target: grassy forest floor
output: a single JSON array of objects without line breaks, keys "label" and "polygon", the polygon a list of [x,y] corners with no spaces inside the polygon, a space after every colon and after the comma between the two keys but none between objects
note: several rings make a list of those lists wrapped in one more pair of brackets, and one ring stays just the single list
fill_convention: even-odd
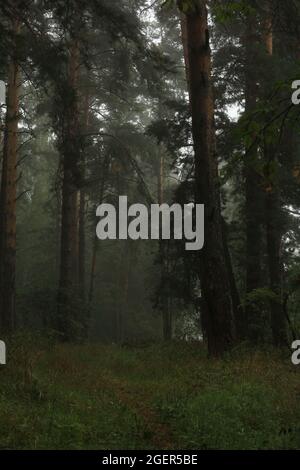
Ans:
[{"label": "grassy forest floor", "polygon": [[5,449],[228,449],[281,449],[300,448],[300,369],[292,365],[288,356],[284,359],[277,353],[268,351],[252,352],[238,350],[223,360],[208,360],[204,349],[198,344],[179,343],[133,348],[99,345],[78,346],[54,345],[39,347],[38,340],[23,344],[17,341],[12,346],[11,359],[7,366],[0,366],[0,448]]}]

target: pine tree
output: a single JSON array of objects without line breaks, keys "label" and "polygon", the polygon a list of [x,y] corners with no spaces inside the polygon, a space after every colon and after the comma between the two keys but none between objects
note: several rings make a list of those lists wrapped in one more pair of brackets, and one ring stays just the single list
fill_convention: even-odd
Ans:
[{"label": "pine tree", "polygon": [[186,16],[187,35],[189,63],[189,76],[192,117],[192,125],[195,159],[195,183],[196,203],[205,205],[205,246],[201,252],[199,273],[205,305],[205,322],[207,326],[208,347],[211,355],[220,355],[232,346],[234,339],[233,310],[229,277],[226,265],[224,243],[222,232],[222,225],[220,201],[220,194],[215,142],[214,119],[214,107],[211,76],[211,56],[206,1],[194,1],[190,6],[184,6],[186,2],[179,2],[179,7]]},{"label": "pine tree", "polygon": [[20,21],[17,17],[11,20],[11,31],[13,46],[8,68],[7,103],[7,108],[5,125],[4,144],[2,166],[1,189],[0,212],[0,317],[2,330],[6,333],[10,333],[15,329],[16,323],[15,298],[16,256],[16,212],[17,190],[17,162],[18,140],[19,104],[19,98],[21,82],[20,68],[18,54],[18,37],[21,25]]}]

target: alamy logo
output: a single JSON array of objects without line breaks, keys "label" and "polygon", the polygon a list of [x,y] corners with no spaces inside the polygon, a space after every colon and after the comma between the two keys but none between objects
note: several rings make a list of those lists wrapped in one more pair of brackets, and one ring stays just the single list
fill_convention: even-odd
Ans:
[{"label": "alamy logo", "polygon": [[[128,201],[127,196],[120,196],[118,210],[111,204],[102,204],[97,208],[96,215],[102,219],[97,225],[96,231],[97,237],[101,240],[125,240],[129,238],[133,240],[146,240],[150,239],[155,240],[169,240],[172,238],[176,240],[186,240],[185,246],[186,250],[190,251],[201,250],[204,245],[204,205],[191,203],[183,206],[176,204],[170,206],[166,204],[152,204],[149,211],[147,207],[143,204],[134,204],[128,207]],[[193,217],[194,209],[196,215]]]},{"label": "alamy logo", "polygon": [[295,340],[292,344],[292,348],[294,351],[292,355],[291,360],[294,366],[295,365],[300,365],[300,340]]},{"label": "alamy logo", "polygon": [[4,82],[0,80],[0,105],[1,105],[5,104],[6,100],[6,86]]},{"label": "alamy logo", "polygon": [[0,365],[5,365],[6,363],[6,346],[4,342],[2,341],[0,341]]}]

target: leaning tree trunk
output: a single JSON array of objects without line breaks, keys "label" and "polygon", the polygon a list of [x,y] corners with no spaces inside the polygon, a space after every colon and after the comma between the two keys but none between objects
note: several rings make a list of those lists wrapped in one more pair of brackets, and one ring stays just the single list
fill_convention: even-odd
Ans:
[{"label": "leaning tree trunk", "polygon": [[[282,288],[281,284],[282,276],[282,262],[281,258],[282,238],[282,210],[278,182],[271,182],[268,186],[268,190],[266,194],[266,227],[267,243],[268,265],[270,284],[270,288],[277,297],[277,299],[271,301],[271,325],[273,337],[274,346],[285,346],[287,343],[287,328],[286,317],[282,297]],[[265,23],[265,43],[267,55],[271,58],[273,54],[273,33],[272,20],[268,17]],[[268,167],[273,168],[274,164],[277,160],[274,145],[270,144],[265,144],[265,160]]]},{"label": "leaning tree trunk", "polygon": [[[15,281],[16,259],[16,210],[17,188],[17,163],[18,133],[19,109],[20,69],[16,57],[13,57],[9,65],[8,76],[7,101],[7,108],[4,139],[4,144],[2,168],[0,212],[0,322],[1,330],[5,333],[10,333],[14,330],[16,321],[15,314]],[[15,21],[13,28],[13,33],[16,40],[20,30],[19,21]]]},{"label": "leaning tree trunk", "polygon": [[[262,286],[262,268],[261,264],[262,252],[262,220],[263,192],[261,186],[261,179],[256,169],[258,157],[258,146],[255,133],[253,131],[251,147],[247,149],[245,160],[245,173],[246,199],[245,204],[246,226],[246,289],[247,295]],[[255,63],[257,51],[256,24],[254,15],[249,15],[248,20],[245,38],[245,51],[246,55],[245,72],[245,112],[249,117],[249,126],[251,126],[251,114],[255,111],[257,103],[257,76]],[[247,335],[251,341],[255,342],[259,339],[260,333],[260,313],[251,302],[248,302],[246,309],[247,329]]]},{"label": "leaning tree trunk", "polygon": [[[203,249],[200,253],[200,267],[199,271],[203,296],[207,315],[206,322],[209,353],[215,356],[220,355],[230,348],[234,339],[233,312],[229,277],[226,265],[225,253],[222,232],[222,225],[220,201],[220,193],[216,152],[214,122],[214,107],[211,74],[211,53],[209,39],[206,2],[199,0],[195,0],[187,13],[185,7],[189,63],[193,143],[194,141],[195,163],[196,203],[205,205],[205,244]],[[184,2],[179,0],[178,5],[182,9]]]},{"label": "leaning tree trunk", "polygon": [[60,271],[57,326],[63,340],[70,340],[78,333],[77,328],[81,322],[75,321],[78,314],[78,289],[79,279],[78,264],[79,242],[79,195],[80,173],[79,167],[80,159],[80,141],[78,115],[78,93],[77,88],[78,84],[79,52],[78,44],[74,41],[70,48],[70,55],[68,71],[68,76],[66,96],[61,96],[63,110],[62,111],[61,148],[63,173],[62,192],[61,248]]}]

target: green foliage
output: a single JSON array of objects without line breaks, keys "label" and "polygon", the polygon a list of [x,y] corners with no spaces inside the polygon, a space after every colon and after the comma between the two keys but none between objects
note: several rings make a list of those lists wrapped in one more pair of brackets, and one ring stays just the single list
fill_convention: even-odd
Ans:
[{"label": "green foliage", "polygon": [[189,14],[194,12],[197,11],[198,6],[199,4],[199,0],[166,0],[162,3],[163,7],[170,8],[176,5],[183,14]]},{"label": "green foliage", "polygon": [[10,344],[12,355],[6,368],[0,368],[0,449],[180,449],[184,448],[195,449],[295,449],[300,447],[298,394],[298,376],[293,366],[277,354],[270,352],[259,352],[242,348],[222,361],[208,361],[204,348],[198,343],[176,343],[136,348],[94,345],[80,346],[58,346],[50,339],[23,333]]},{"label": "green foliage", "polygon": [[213,12],[215,16],[217,21],[222,24],[225,24],[241,16],[245,17],[256,13],[256,9],[252,6],[250,1],[244,0],[240,0],[234,1],[236,0],[218,1],[218,0],[213,3]]},{"label": "green foliage", "polygon": [[289,283],[293,291],[299,291],[300,289],[300,268],[299,264],[294,264],[294,266],[292,266],[290,271],[289,274]]},{"label": "green foliage", "polygon": [[267,288],[257,288],[245,296],[245,305],[248,304],[255,304],[257,308],[263,307],[267,307],[269,302],[276,302],[280,303],[280,296],[275,293],[271,289]]},{"label": "green foliage", "polygon": [[177,3],[179,8],[182,13],[187,14],[194,12],[197,8],[197,0],[179,0]]},{"label": "green foliage", "polygon": [[281,304],[281,296],[269,288],[265,287],[255,289],[244,296],[243,303],[244,308],[250,307],[252,313],[252,317],[249,322],[248,327],[248,332],[251,337],[255,338],[260,344],[267,343],[271,343],[270,314],[270,305],[273,303]]},{"label": "green foliage", "polygon": [[192,449],[225,449],[229,450],[256,449],[274,449],[290,447],[298,447],[300,440],[300,434],[297,430],[290,440],[281,431],[281,422],[280,417],[274,405],[279,399],[278,394],[272,389],[264,385],[257,383],[244,382],[237,385],[233,384],[228,385],[222,389],[209,388],[199,392],[190,399],[176,403],[173,419],[176,419],[181,441],[185,447]]}]

